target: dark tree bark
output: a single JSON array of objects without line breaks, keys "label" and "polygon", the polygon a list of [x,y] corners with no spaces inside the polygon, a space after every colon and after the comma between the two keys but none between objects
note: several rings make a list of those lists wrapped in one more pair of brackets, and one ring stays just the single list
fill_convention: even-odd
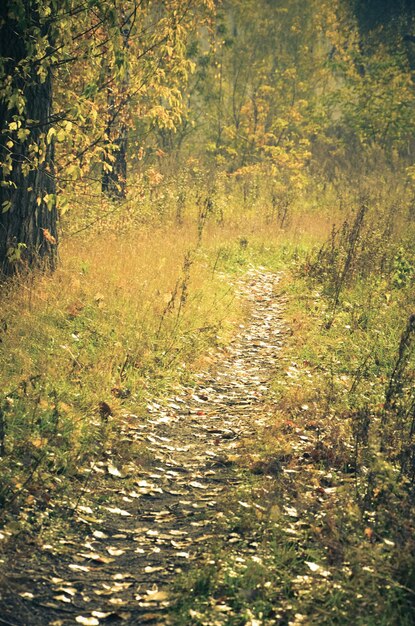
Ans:
[{"label": "dark tree bark", "polygon": [[[113,199],[123,199],[126,197],[127,185],[127,161],[128,139],[128,132],[126,123],[119,118],[123,113],[123,105],[119,104],[117,108],[113,94],[110,87],[108,91],[108,121],[107,132],[108,142],[114,145],[115,149],[112,153],[113,160],[107,162],[107,167],[103,167],[102,182],[102,191]],[[129,47],[130,27],[130,21],[134,15],[134,11],[128,18],[123,7],[121,10],[121,21],[120,32],[123,42],[123,49],[125,53]],[[128,71],[121,85],[123,93],[127,93],[129,85]]]},{"label": "dark tree bark", "polygon": [[126,195],[127,159],[126,160],[127,150],[127,135],[125,125],[119,130],[119,136],[111,142],[118,148],[113,154],[115,159],[113,162],[109,162],[111,169],[110,171],[106,170],[103,171],[102,180],[102,191],[113,199],[124,199]]},{"label": "dark tree bark", "polygon": [[115,149],[112,153],[113,159],[107,161],[107,169],[104,165],[102,177],[102,191],[112,199],[124,199],[126,195],[127,161],[127,150],[128,146],[127,133],[127,128],[125,123],[116,123],[118,117],[112,94],[108,94],[108,121],[107,132],[108,142],[114,145]]},{"label": "dark tree bark", "polygon": [[[7,275],[13,274],[18,269],[42,266],[54,269],[57,255],[57,228],[56,187],[53,166],[53,140],[47,143],[45,139],[49,129],[52,110],[52,78],[50,68],[45,65],[39,73],[39,63],[31,59],[34,35],[48,36],[48,25],[40,23],[35,2],[29,0],[21,3],[20,9],[24,13],[18,17],[10,17],[9,12],[12,2],[3,0],[0,4],[0,122],[1,126],[0,147],[0,210],[4,211],[0,215],[0,272]],[[24,110],[19,109],[19,105],[10,100],[10,94],[20,92],[25,101]],[[17,134],[26,128],[31,131],[25,138]],[[7,162],[11,163],[12,171],[7,170]]]}]

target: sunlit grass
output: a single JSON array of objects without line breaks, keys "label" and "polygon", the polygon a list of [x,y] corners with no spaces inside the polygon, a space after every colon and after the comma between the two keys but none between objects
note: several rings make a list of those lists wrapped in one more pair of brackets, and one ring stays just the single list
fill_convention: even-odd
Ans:
[{"label": "sunlit grass", "polygon": [[[230,606],[227,623],[302,624],[342,625],[347,624],[411,624],[413,612],[413,477],[401,473],[402,450],[407,456],[414,447],[409,434],[414,354],[407,339],[408,355],[394,407],[386,423],[388,436],[381,452],[382,414],[386,390],[398,356],[401,337],[413,308],[414,261],[412,220],[408,219],[406,200],[392,216],[387,200],[372,199],[364,227],[352,254],[337,306],[333,307],[337,278],[330,259],[310,252],[318,242],[318,232],[330,240],[329,220],[325,212],[317,216],[315,233],[296,241],[294,219],[275,249],[271,238],[251,250],[253,259],[262,245],[262,254],[274,268],[286,268],[280,286],[287,300],[284,317],[290,329],[278,361],[274,383],[274,414],[270,424],[251,441],[242,442],[238,463],[241,473],[240,494],[221,502],[230,530],[237,523],[242,542],[256,539],[262,564],[246,562],[240,571],[233,571],[240,553],[229,545],[211,546],[215,569],[209,563],[186,576],[179,588],[176,624],[184,624],[191,614],[199,625],[215,621],[215,603]],[[245,237],[246,252],[224,246],[224,264],[231,268],[249,255],[249,236]],[[340,246],[335,240],[333,258],[338,260],[341,273],[351,239],[345,236]],[[350,195],[343,219],[352,220],[361,199]],[[261,494],[262,516],[255,509],[256,487]],[[253,504],[250,510],[242,512],[237,499]],[[298,512],[293,519],[283,509],[287,504]],[[311,234],[314,219],[310,216],[304,220]],[[199,580],[205,581],[203,592],[197,592]]]},{"label": "sunlit grass", "polygon": [[[228,275],[244,272],[249,266],[261,264],[277,270],[294,261],[327,231],[327,219],[315,220],[316,232],[307,232],[303,219],[299,214],[287,230],[265,220],[263,215],[236,215],[231,211],[222,222],[209,215],[202,226],[196,210],[179,225],[171,222],[166,225],[125,223],[122,228],[113,223],[105,228],[102,223],[73,235],[64,236],[60,248],[60,265],[53,275],[38,274],[18,277],[3,288],[2,332],[0,350],[4,424],[1,493],[5,505],[38,476],[51,474],[68,475],[110,439],[124,413],[130,410],[145,417],[145,406],[149,398],[161,396],[180,383],[192,383],[193,371],[209,365],[209,352],[228,339],[238,321],[245,313],[228,280]],[[101,403],[106,403],[113,415],[106,416]]]},{"label": "sunlit grass", "polygon": [[[252,205],[242,206],[240,196],[216,196],[216,210],[203,217],[191,194],[178,224],[174,207],[160,218],[111,217],[75,234],[65,233],[60,250],[60,265],[54,275],[20,276],[3,288],[0,347],[3,425],[0,493],[6,512],[18,512],[20,503],[46,505],[58,485],[63,491],[82,466],[112,446],[119,445],[119,456],[131,454],[117,442],[117,429],[129,411],[146,420],[146,401],[164,397],[182,383],[192,385],[194,373],[211,365],[216,347],[226,343],[247,312],[244,305],[234,295],[233,280],[254,265],[284,272],[279,288],[288,300],[285,315],[291,330],[276,368],[273,424],[255,441],[242,443],[240,469],[244,478],[240,493],[230,493],[225,507],[236,522],[235,499],[249,500],[268,472],[275,478],[275,489],[260,516],[247,512],[236,521],[244,534],[265,533],[261,549],[270,555],[265,565],[254,561],[234,577],[235,552],[218,542],[212,549],[211,563],[185,577],[176,623],[187,623],[190,609],[195,624],[210,618],[210,597],[225,597],[247,623],[261,615],[270,617],[304,615],[313,624],[342,624],[353,618],[357,624],[368,624],[367,607],[377,616],[377,623],[405,623],[409,604],[405,589],[412,582],[411,538],[399,538],[399,526],[409,506],[397,467],[398,457],[379,458],[378,414],[406,320],[412,310],[413,260],[410,241],[410,225],[402,208],[388,241],[383,241],[378,218],[391,215],[377,205],[358,248],[352,276],[342,287],[338,306],[333,310],[332,266],[315,252],[359,205],[352,195],[343,194],[342,208],[336,205],[334,190],[329,188],[318,209],[315,196],[300,195],[289,209],[284,224],[259,195]],[[298,434],[308,430],[319,442],[308,450],[315,472],[296,474],[301,489],[277,477],[282,465],[296,468]],[[304,524],[295,540],[285,533],[284,496],[298,509]],[[356,444],[356,423],[353,417],[362,409],[374,417],[366,446]],[[319,472],[333,474],[338,500],[319,503]],[[308,561],[331,567],[332,577],[314,579],[304,562]],[[376,518],[366,516],[365,507],[375,507]],[[358,481],[353,477],[356,466],[363,467]],[[360,588],[371,586],[371,598]],[[384,272],[378,275],[385,251]],[[395,547],[382,542],[392,537]],[[338,255],[340,270],[344,252]],[[405,556],[397,554],[403,545]]]},{"label": "sunlit grass", "polygon": [[[208,260],[202,250],[196,250],[195,228],[175,230],[138,231],[126,235],[106,234],[68,240],[62,244],[60,267],[53,276],[35,275],[29,281],[23,277],[4,289],[3,328],[0,355],[2,363],[1,382],[5,397],[3,409],[5,427],[2,484],[4,501],[36,467],[63,472],[81,456],[92,452],[110,433],[99,412],[100,401],[110,406],[115,424],[123,405],[128,405],[139,411],[148,397],[163,393],[165,388],[191,378],[191,363],[203,352],[225,338],[240,313],[227,284],[209,266]],[[190,259],[186,270],[185,258]]]}]

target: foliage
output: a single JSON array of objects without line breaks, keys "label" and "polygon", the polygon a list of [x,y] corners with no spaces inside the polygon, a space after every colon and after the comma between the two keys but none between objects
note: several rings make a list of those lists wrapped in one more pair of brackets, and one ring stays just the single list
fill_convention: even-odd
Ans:
[{"label": "foliage", "polygon": [[84,482],[87,468],[114,447],[128,457],[121,433],[131,411],[147,420],[146,405],[185,382],[190,385],[214,348],[227,343],[244,314],[232,291],[234,278],[253,266],[284,270],[290,333],[275,372],[268,424],[258,441],[242,441],[237,487],[217,505],[227,512],[217,528],[223,538],[236,531],[252,557],[242,565],[236,548],[224,540],[206,546],[205,560],[178,581],[177,623],[212,624],[412,624],[414,571],[413,506],[415,472],[414,187],[414,11],[408,2],[345,0],[234,0],[144,1],[6,0],[0,10],[0,264],[5,273],[15,275],[0,285],[3,301],[0,323],[1,396],[0,401],[0,503],[8,534],[40,527],[47,516],[60,517],[55,505]]}]

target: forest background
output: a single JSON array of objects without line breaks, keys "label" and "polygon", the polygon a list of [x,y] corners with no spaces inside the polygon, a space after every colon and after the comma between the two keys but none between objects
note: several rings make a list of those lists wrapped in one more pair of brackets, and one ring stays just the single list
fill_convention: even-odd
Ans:
[{"label": "forest background", "polygon": [[[126,405],[136,407],[191,377],[211,349],[226,341],[243,312],[233,299],[225,278],[253,264],[284,270],[290,321],[297,342],[287,348],[287,359],[307,365],[296,386],[275,381],[280,400],[275,419],[298,420],[304,413],[327,434],[318,462],[353,473],[355,491],[347,495],[354,550],[370,550],[385,583],[377,597],[379,615],[389,606],[385,624],[405,623],[413,599],[414,543],[408,513],[413,505],[415,414],[414,376],[415,186],[415,7],[411,0],[222,0],[159,0],[62,0],[6,0],[0,7],[0,206],[0,263],[2,268],[0,442],[0,497],[7,538],[37,525],[53,496],[68,488],[78,470],[117,436],[117,415]],[[386,531],[392,536],[386,557],[375,542]],[[286,445],[279,438],[266,444],[266,454],[278,454]]]}]

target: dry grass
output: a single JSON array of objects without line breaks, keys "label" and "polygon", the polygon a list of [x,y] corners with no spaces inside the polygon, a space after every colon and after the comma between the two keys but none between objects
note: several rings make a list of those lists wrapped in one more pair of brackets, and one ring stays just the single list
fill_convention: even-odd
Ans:
[{"label": "dry grass", "polygon": [[[192,370],[210,365],[209,353],[218,343],[225,342],[244,312],[234,299],[228,275],[245,270],[252,262],[279,269],[325,238],[331,227],[331,215],[313,212],[305,201],[292,208],[284,228],[270,215],[268,202],[257,200],[254,207],[242,207],[236,194],[227,196],[216,191],[213,210],[205,215],[202,238],[199,242],[200,212],[210,192],[197,203],[190,192],[180,225],[175,222],[174,186],[152,195],[154,207],[141,205],[141,210],[153,216],[140,222],[140,212],[130,200],[127,207],[105,212],[101,206],[89,207],[85,219],[90,227],[70,216],[79,234],[65,233],[60,248],[60,264],[53,276],[39,274],[17,277],[11,284],[2,287],[4,303],[1,316],[0,383],[4,391],[1,404],[5,434],[0,427],[2,480],[0,494],[6,504],[29,478],[31,482],[42,472],[69,473],[105,443],[117,427],[118,417],[128,410],[144,415],[148,398],[159,397],[179,383],[192,381]],[[101,403],[106,403],[114,416],[108,421]],[[163,209],[158,220],[153,208]],[[164,197],[165,211],[156,196]]]},{"label": "dry grass", "polygon": [[53,276],[37,275],[17,278],[3,290],[2,327],[0,350],[2,366],[0,381],[3,391],[1,404],[5,434],[2,438],[4,453],[0,460],[2,475],[1,494],[6,503],[28,478],[45,471],[67,472],[108,438],[111,429],[101,403],[106,402],[114,416],[109,422],[116,427],[117,417],[128,407],[143,413],[147,398],[162,395],[166,388],[191,379],[192,363],[231,331],[233,323],[241,313],[238,303],[234,302],[230,288],[217,272],[212,273],[209,254],[204,248],[196,249],[196,232],[194,228],[142,230],[123,235],[109,234],[69,239],[62,245],[60,267]]}]

